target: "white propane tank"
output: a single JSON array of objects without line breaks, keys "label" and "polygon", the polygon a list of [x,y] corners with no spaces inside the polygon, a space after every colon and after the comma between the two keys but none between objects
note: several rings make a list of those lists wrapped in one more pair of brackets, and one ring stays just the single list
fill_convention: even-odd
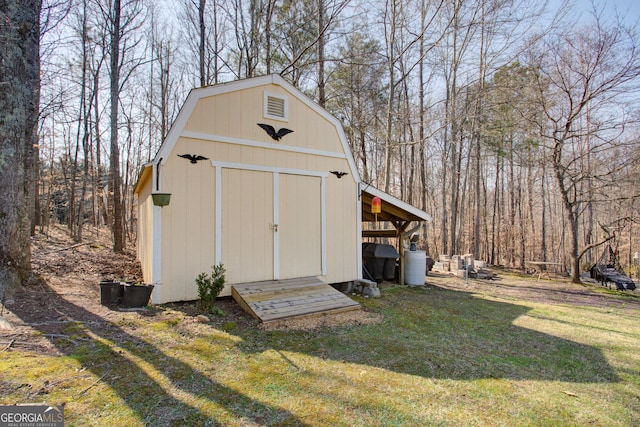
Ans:
[{"label": "white propane tank", "polygon": [[426,251],[415,250],[417,251],[405,251],[405,275],[404,280],[406,285],[412,286],[423,285],[425,284],[426,268]]}]

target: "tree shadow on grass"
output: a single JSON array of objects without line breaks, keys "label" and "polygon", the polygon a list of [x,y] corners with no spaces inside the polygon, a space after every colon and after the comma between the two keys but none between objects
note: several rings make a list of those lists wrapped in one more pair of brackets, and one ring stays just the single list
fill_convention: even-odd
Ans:
[{"label": "tree shadow on grass", "polygon": [[[433,286],[428,290],[401,287],[383,291],[383,299],[362,301],[371,310],[384,314],[383,322],[376,324],[298,331],[266,331],[256,328],[254,322],[243,323],[228,336],[230,346],[248,355],[274,350],[289,364],[295,367],[297,361],[290,354],[296,353],[318,358],[380,368],[393,372],[437,379],[471,380],[488,378],[585,383],[619,382],[617,374],[597,348],[517,325],[513,322],[530,311],[528,307],[480,298],[468,293]],[[82,306],[81,300],[72,300],[45,288],[41,305],[47,319],[78,319],[81,323],[60,323],[56,330],[47,322],[40,325],[33,309],[37,302],[11,308],[23,322],[32,324],[43,334],[59,333],[70,338],[50,338],[60,352],[76,360],[100,380],[94,386],[92,378],[87,386],[94,389],[69,397],[76,400],[93,399],[82,403],[107,412],[118,408],[121,402],[100,404],[94,401],[101,396],[98,387],[107,386],[142,423],[149,425],[195,425],[218,424],[211,414],[221,409],[234,422],[244,422],[262,425],[305,425],[286,409],[261,402],[216,381],[206,371],[216,367],[214,359],[199,367],[171,355],[175,347],[161,341],[151,342],[152,333],[135,333],[135,328],[154,328],[154,322],[135,322],[135,317],[115,316]],[[209,346],[226,344],[207,340],[191,341],[191,337],[185,335],[181,351],[214,355]],[[322,388],[324,383],[311,380],[300,392],[322,398],[323,392],[331,402],[333,392]],[[340,368],[321,372],[335,380],[342,378]],[[262,381],[270,381],[267,370]],[[179,328],[167,335],[174,338]],[[208,359],[199,357],[194,364]],[[224,348],[218,354],[226,357]],[[28,292],[20,298],[30,298]],[[121,320],[110,321],[113,316]]]},{"label": "tree shadow on grass", "polygon": [[[130,409],[140,421],[147,425],[219,425],[219,420],[214,419],[212,414],[216,408],[234,419],[262,425],[305,425],[287,410],[260,402],[213,380],[203,372],[170,355],[156,343],[149,342],[124,330],[125,321],[111,321],[66,299],[42,282],[43,292],[33,294],[26,290],[15,296],[21,303],[11,307],[11,312],[25,324],[30,325],[49,338],[59,352],[76,360],[99,380],[69,399],[81,400],[87,398],[96,399],[94,387],[99,388],[105,385],[117,395],[120,401]],[[108,419],[110,410],[118,410],[118,403],[104,402],[104,417]],[[99,407],[101,402],[91,402],[92,407]]]},{"label": "tree shadow on grass", "polygon": [[[619,377],[599,349],[573,341],[514,324],[515,320],[532,310],[524,306],[478,298],[469,293],[432,286],[429,290],[402,288],[383,292],[383,300],[372,300],[365,303],[384,315],[384,320],[378,324],[346,327],[340,330],[326,328],[310,331],[263,332],[272,338],[265,337],[276,350],[300,351],[307,354],[338,361],[350,362],[428,378],[467,380],[487,378],[585,383],[600,383],[619,382]],[[252,351],[250,343],[256,339],[240,330],[247,351]]]}]

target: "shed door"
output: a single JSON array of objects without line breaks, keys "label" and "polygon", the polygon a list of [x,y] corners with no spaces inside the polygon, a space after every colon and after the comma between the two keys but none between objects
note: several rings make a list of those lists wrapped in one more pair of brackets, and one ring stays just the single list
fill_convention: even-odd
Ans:
[{"label": "shed door", "polygon": [[283,174],[279,174],[278,184],[279,229],[279,279],[300,277],[317,276],[322,274],[322,242],[321,205],[321,178],[316,176],[307,176]]},{"label": "shed door", "polygon": [[274,276],[274,233],[272,229],[274,206],[274,190],[272,173],[258,171],[234,169],[222,169],[222,216],[221,220],[222,236],[222,261],[226,270],[226,280],[230,283],[237,283],[267,280],[272,280]]},{"label": "shed door", "polygon": [[221,261],[225,266],[227,283],[238,283],[323,275],[323,227],[322,222],[323,194],[321,177],[258,170],[221,168],[221,214],[219,231],[221,235]]}]

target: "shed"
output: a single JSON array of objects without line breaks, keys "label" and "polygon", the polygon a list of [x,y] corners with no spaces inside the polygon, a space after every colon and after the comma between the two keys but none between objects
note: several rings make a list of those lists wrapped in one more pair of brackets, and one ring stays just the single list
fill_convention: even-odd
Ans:
[{"label": "shed", "polygon": [[[151,298],[154,304],[198,299],[195,277],[202,272],[209,272],[212,265],[222,263],[226,270],[226,285],[221,295],[235,295],[234,291],[258,283],[264,288],[290,283],[313,288],[316,295],[319,286],[353,281],[363,278],[361,249],[364,193],[352,154],[339,121],[278,75],[270,75],[195,89],[190,92],[171,129],[153,160],[144,166],[135,189],[138,202],[138,256],[141,262],[145,282],[156,284]],[[153,193],[170,194],[170,202],[164,206],[154,205]],[[416,218],[428,219],[428,215],[395,199],[401,205],[400,210],[419,212]]]}]

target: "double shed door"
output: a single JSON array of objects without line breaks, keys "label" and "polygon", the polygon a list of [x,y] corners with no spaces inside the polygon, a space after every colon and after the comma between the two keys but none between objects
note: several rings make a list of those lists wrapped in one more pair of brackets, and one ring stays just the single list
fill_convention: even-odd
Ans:
[{"label": "double shed door", "polygon": [[220,173],[222,193],[221,201],[222,209],[221,221],[222,243],[221,261],[225,266],[227,283],[237,283],[323,275],[323,239],[324,228],[322,219],[323,205],[322,176],[254,170],[223,168]]}]

